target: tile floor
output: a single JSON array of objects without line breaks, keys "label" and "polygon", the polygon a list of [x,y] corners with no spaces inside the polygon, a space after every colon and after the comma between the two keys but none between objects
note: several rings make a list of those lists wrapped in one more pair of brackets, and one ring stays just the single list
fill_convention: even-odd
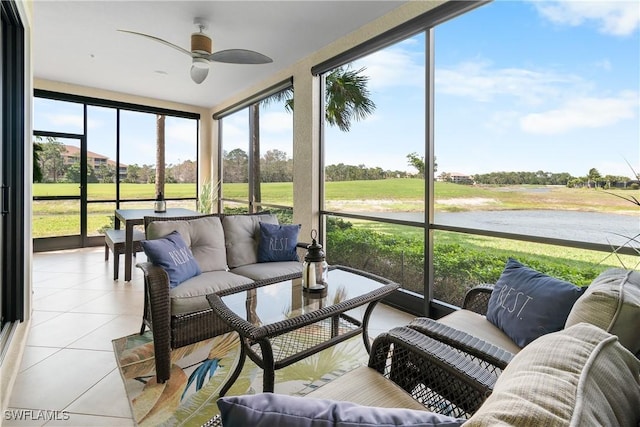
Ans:
[{"label": "tile floor", "polygon": [[[143,301],[143,279],[140,269],[134,269],[131,282],[124,283],[123,260],[121,259],[120,281],[112,281],[113,268],[112,259],[105,263],[103,247],[35,254],[33,264],[33,319],[22,362],[10,399],[9,411],[26,410],[28,420],[13,420],[5,411],[0,424],[7,426],[134,426],[122,381],[112,351],[112,339],[139,332]],[[370,325],[370,335],[374,336],[395,326],[406,323],[414,317],[379,303],[374,312]],[[56,420],[42,420],[43,411],[60,411]],[[138,254],[138,261],[145,260],[144,254]]]}]

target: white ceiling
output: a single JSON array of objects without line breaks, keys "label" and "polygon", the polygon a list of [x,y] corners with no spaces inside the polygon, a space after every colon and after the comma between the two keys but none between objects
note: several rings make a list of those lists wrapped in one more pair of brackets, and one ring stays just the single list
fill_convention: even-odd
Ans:
[{"label": "white ceiling", "polygon": [[[210,107],[296,62],[350,32],[400,6],[404,1],[114,1],[96,1],[36,0],[33,4],[34,23],[32,36],[34,77],[206,107]],[[212,63],[208,78],[200,85],[194,83],[189,76],[191,58],[179,51],[145,38],[119,32],[117,28],[150,34],[190,50],[190,34],[196,31],[193,21],[194,17],[205,17],[211,23],[207,32],[213,39],[214,51],[233,48],[251,49],[272,57],[274,63],[261,65],[244,65]]]}]

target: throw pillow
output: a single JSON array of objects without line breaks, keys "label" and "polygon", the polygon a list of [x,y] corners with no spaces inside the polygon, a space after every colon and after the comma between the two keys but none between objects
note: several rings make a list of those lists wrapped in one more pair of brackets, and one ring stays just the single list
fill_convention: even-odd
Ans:
[{"label": "throw pillow", "polygon": [[640,272],[632,270],[616,269],[608,269],[595,278],[586,290],[584,294],[573,307],[567,319],[565,328],[581,322],[586,322],[599,327],[612,334],[618,336],[620,343],[635,354],[640,355]]},{"label": "throw pillow", "polygon": [[497,282],[489,300],[486,319],[504,332],[521,348],[525,346],[540,336],[563,329],[567,318],[574,303],[582,294],[583,290],[571,283],[549,276],[523,265],[517,261],[510,258]]},{"label": "throw pillow", "polygon": [[382,408],[362,406],[354,403],[267,393],[248,395],[220,398],[217,402],[221,414],[223,425],[227,427],[271,427],[276,426],[299,427],[345,427],[368,426],[387,427],[404,426],[423,427],[435,426],[448,427],[461,426],[466,420],[425,411],[400,408]]},{"label": "throw pillow", "polygon": [[298,261],[299,259],[296,250],[298,236],[301,226],[299,225],[278,225],[260,222],[260,239],[258,247],[258,262]]},{"label": "throw pillow", "polygon": [[162,238],[151,240],[145,240],[141,241],[145,253],[151,262],[163,268],[169,276],[170,282],[170,288],[174,288],[184,281],[201,273],[200,267],[195,260],[191,251],[178,231],[174,231]]},{"label": "throw pillow", "polygon": [[224,231],[228,265],[231,269],[245,265],[257,263],[257,253],[260,231],[259,222],[265,223],[278,224],[278,220],[275,215],[260,213],[261,214],[237,215],[225,215],[222,219],[222,223]]}]

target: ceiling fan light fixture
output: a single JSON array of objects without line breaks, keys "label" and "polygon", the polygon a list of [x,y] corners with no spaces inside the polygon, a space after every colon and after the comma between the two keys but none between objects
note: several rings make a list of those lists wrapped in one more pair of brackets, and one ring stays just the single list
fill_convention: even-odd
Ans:
[{"label": "ceiling fan light fixture", "polygon": [[200,58],[194,57],[192,61],[192,67],[203,69],[208,69],[210,64],[208,60],[204,58]]},{"label": "ceiling fan light fixture", "polygon": [[192,80],[197,84],[202,83],[206,78],[208,74],[209,70],[209,61],[204,58],[193,58],[190,73]]}]

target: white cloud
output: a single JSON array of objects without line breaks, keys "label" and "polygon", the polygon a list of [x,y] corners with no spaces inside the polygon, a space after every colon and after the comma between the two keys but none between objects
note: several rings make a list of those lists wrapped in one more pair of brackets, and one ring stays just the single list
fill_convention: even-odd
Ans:
[{"label": "white cloud", "polygon": [[268,132],[292,132],[293,124],[293,118],[292,113],[284,112],[269,112],[260,116],[260,120],[261,130]]},{"label": "white cloud", "polygon": [[[409,51],[403,48],[403,43],[392,47],[378,51],[366,57],[354,62],[354,68],[357,69],[363,67],[367,68],[365,74],[370,76],[369,85],[370,90],[374,91],[397,86],[409,86],[421,88],[425,87],[425,77],[424,54],[417,54]],[[417,59],[423,62],[418,64]]]},{"label": "white cloud", "polygon": [[492,114],[489,118],[485,124],[485,127],[495,133],[500,134],[505,134],[512,129],[514,125],[518,120],[521,115],[521,113],[514,111],[499,111]]},{"label": "white cloud", "polygon": [[600,68],[606,71],[610,71],[614,68],[613,67],[611,63],[608,59],[604,59],[595,63],[595,67]]},{"label": "white cloud", "polygon": [[573,26],[578,26],[588,22],[594,22],[601,33],[619,36],[628,36],[635,32],[640,26],[640,3],[636,0],[620,0],[598,1],[591,0],[565,1],[533,1],[532,3],[542,16],[554,23]]},{"label": "white cloud", "polygon": [[[51,124],[53,128],[62,129],[70,133],[81,133],[84,126],[82,115],[72,114],[54,114],[50,113],[44,115],[47,121]],[[103,127],[104,123],[102,120],[96,119],[88,118],[87,123],[88,129],[97,129]]]},{"label": "white cloud", "polygon": [[167,120],[165,126],[166,137],[168,144],[183,143],[187,144],[193,148],[198,137],[196,123],[195,121],[187,121],[181,120],[177,121]]},{"label": "white cloud", "polygon": [[515,97],[521,102],[528,105],[537,105],[561,94],[563,88],[571,86],[573,91],[587,84],[580,77],[567,74],[561,74],[550,71],[539,71],[520,68],[496,68],[488,61],[482,60],[463,62],[452,68],[437,68],[435,74],[436,93],[447,94],[468,97],[476,101],[485,102],[493,101],[497,96],[510,96]]},{"label": "white cloud", "polygon": [[605,127],[636,116],[640,105],[638,93],[626,91],[622,93],[617,97],[579,97],[569,100],[560,108],[540,113],[535,113],[526,115],[520,119],[520,125],[523,131],[535,134],[558,134],[577,129]]},{"label": "white cloud", "polygon": [[46,114],[45,116],[49,123],[55,126],[56,128],[61,127],[70,127],[69,132],[81,132],[84,126],[83,117],[82,115],[70,114]]}]

